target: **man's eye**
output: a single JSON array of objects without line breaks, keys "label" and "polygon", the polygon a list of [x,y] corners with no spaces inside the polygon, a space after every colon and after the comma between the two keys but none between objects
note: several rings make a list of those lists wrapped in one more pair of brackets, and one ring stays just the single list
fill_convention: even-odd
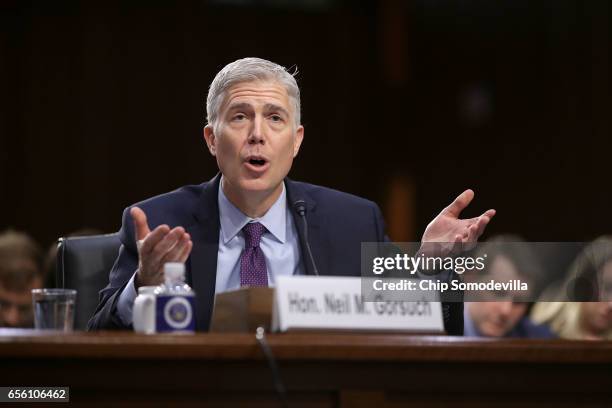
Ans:
[{"label": "man's eye", "polygon": [[508,292],[504,290],[499,290],[494,292],[496,297],[502,299],[502,298],[506,298],[508,294]]},{"label": "man's eye", "polygon": [[233,121],[242,121],[242,120],[246,119],[246,115],[242,114],[235,114],[232,118]]},{"label": "man's eye", "polygon": [[282,117],[281,116],[277,114],[272,114],[274,115],[270,115],[270,119],[274,122],[280,122],[282,121]]}]

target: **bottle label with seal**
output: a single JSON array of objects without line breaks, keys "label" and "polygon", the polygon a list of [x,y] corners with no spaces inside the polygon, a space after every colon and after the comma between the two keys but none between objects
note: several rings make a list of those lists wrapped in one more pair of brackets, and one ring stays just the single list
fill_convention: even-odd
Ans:
[{"label": "bottle label with seal", "polygon": [[169,332],[195,332],[195,317],[194,313],[195,307],[194,300],[194,296],[188,296],[166,295],[162,294],[157,296],[156,301],[156,330],[158,333]]}]

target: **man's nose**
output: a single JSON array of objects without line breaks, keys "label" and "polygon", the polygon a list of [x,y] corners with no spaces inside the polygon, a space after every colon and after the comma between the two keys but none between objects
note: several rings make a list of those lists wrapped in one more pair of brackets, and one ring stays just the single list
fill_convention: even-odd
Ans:
[{"label": "man's nose", "polygon": [[509,315],[512,309],[512,302],[506,301],[501,301],[503,302],[499,302],[498,309],[501,316],[506,317]]},{"label": "man's nose", "polygon": [[263,124],[263,119],[259,117],[256,117],[251,127],[248,139],[248,144],[264,144],[265,139],[264,135]]}]

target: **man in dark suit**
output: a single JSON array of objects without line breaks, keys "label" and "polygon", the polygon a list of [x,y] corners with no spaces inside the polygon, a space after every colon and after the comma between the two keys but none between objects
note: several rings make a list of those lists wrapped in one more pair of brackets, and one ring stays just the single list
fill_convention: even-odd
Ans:
[{"label": "man in dark suit", "polygon": [[[299,89],[293,76],[277,64],[257,58],[245,58],[229,64],[220,71],[212,82],[207,99],[208,124],[204,129],[204,138],[211,154],[216,157],[220,173],[212,180],[197,186],[189,186],[145,201],[127,209],[124,213],[120,236],[122,244],[118,258],[110,273],[109,285],[101,291],[100,304],[88,325],[89,329],[118,329],[131,327],[131,310],[138,287],[163,283],[163,263],[174,261],[186,262],[188,279],[196,294],[196,326],[198,330],[208,330],[215,293],[244,286],[272,286],[279,275],[308,274],[359,276],[361,243],[387,241],[383,219],[377,205],[371,201],[327,188],[292,181],[286,177],[303,140],[304,128],[300,124],[300,104]],[[472,242],[477,240],[495,212],[490,209],[479,217],[461,220],[459,214],[473,198],[472,190],[466,190],[430,223],[423,236],[423,242]],[[446,330],[458,334],[462,331],[462,308],[455,308],[456,319]],[[310,243],[312,258],[307,250]]]}]

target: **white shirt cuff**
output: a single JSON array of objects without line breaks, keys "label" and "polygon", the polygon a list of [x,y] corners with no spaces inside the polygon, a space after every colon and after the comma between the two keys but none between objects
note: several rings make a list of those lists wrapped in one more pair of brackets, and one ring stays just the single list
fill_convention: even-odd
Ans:
[{"label": "white shirt cuff", "polygon": [[128,284],[124,288],[121,293],[117,303],[117,314],[121,321],[126,325],[131,325],[133,321],[133,317],[132,315],[134,302],[136,298],[137,294],[135,288],[134,281],[136,272],[133,274]]}]

